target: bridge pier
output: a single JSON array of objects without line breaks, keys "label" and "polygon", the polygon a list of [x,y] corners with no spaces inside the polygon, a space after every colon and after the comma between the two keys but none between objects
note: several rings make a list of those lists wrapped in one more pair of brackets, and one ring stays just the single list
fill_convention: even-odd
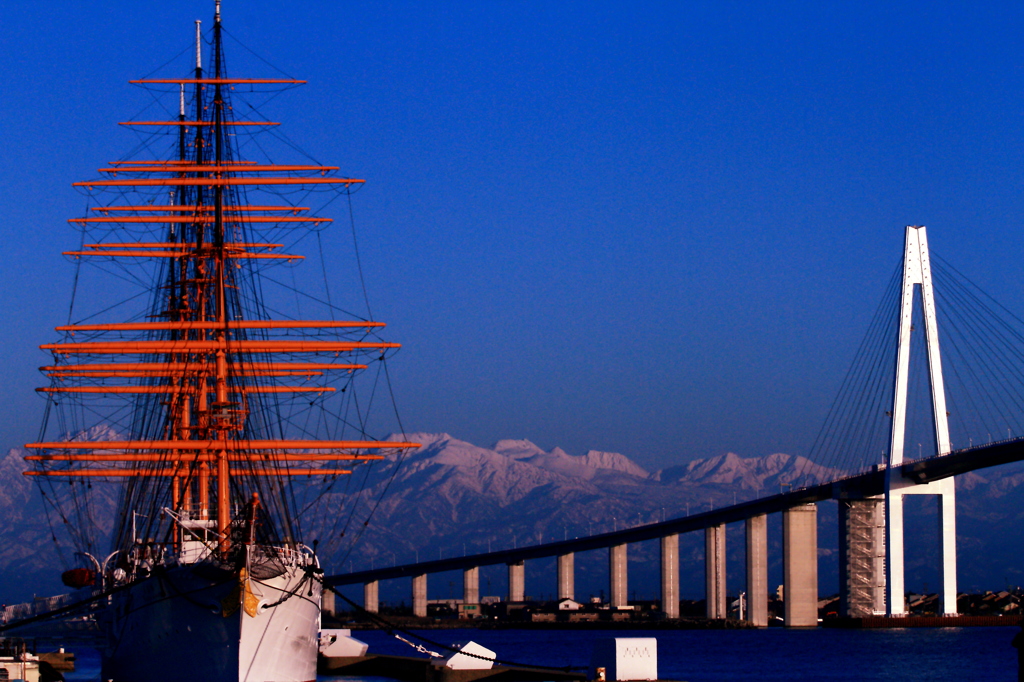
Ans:
[{"label": "bridge pier", "polygon": [[768,604],[767,515],[761,514],[746,519],[745,524],[746,556],[746,601],[747,607],[746,620],[756,627],[768,627]]},{"label": "bridge pier", "polygon": [[940,548],[943,562],[942,573],[943,582],[942,605],[944,615],[954,615],[958,614],[957,593],[956,535],[955,479],[951,477],[941,482],[946,484],[946,493],[939,495],[939,520]]},{"label": "bridge pier", "polygon": [[413,577],[412,582],[412,593],[413,615],[424,619],[427,615],[427,574],[420,574]]},{"label": "bridge pier", "polygon": [[706,614],[708,619],[723,619],[727,617],[726,579],[725,524],[719,524],[705,529],[705,543],[706,547],[705,562],[706,586]]},{"label": "bridge pier", "polygon": [[627,551],[627,545],[623,543],[609,547],[610,607],[615,608],[620,608],[628,605]]},{"label": "bridge pier", "polygon": [[889,488],[886,493],[884,539],[888,561],[885,565],[889,615],[901,616],[906,614],[904,569],[905,565],[904,544],[904,496],[909,495],[936,495],[939,499],[938,529],[940,542],[942,589],[940,595],[943,615],[957,615],[955,484],[952,477],[917,486],[905,481],[895,481],[891,474],[886,481]]},{"label": "bridge pier", "polygon": [[567,599],[574,599],[574,553],[565,553],[557,556],[557,572],[558,600]]},{"label": "bridge pier", "polygon": [[863,617],[885,613],[885,523],[884,500],[880,498],[839,500],[839,515],[840,615],[848,617]]},{"label": "bridge pier", "polygon": [[522,560],[508,564],[508,602],[521,602],[525,601],[525,562]]},{"label": "bridge pier", "polygon": [[379,612],[378,581],[374,580],[369,582],[364,583],[363,588],[364,604],[364,608],[367,612],[374,613]]},{"label": "bridge pier", "polygon": [[818,615],[817,507],[814,502],[787,509],[783,513],[784,585],[784,617],[786,627],[816,627]]},{"label": "bridge pier", "polygon": [[479,567],[464,568],[463,575],[463,604],[479,604],[480,600],[479,587]]},{"label": "bridge pier", "polygon": [[680,608],[679,587],[679,539],[678,534],[667,535],[660,538],[661,568],[661,608],[666,617],[675,619],[679,617]]}]

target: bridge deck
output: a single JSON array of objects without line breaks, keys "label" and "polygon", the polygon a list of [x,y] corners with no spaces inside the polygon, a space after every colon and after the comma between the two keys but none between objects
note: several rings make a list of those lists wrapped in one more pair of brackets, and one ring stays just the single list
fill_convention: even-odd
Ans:
[{"label": "bridge deck", "polygon": [[[830,482],[773,495],[694,515],[612,532],[532,546],[328,576],[326,580],[336,586],[362,583],[492,565],[517,563],[526,560],[606,548],[615,545],[657,539],[668,535],[692,532],[721,524],[742,521],[758,515],[778,512],[800,505],[831,499],[855,499],[884,494],[886,469],[880,468]],[[1024,438],[1016,438],[955,451],[945,455],[906,462],[899,467],[900,476],[921,484],[976,470],[1024,460]]]}]

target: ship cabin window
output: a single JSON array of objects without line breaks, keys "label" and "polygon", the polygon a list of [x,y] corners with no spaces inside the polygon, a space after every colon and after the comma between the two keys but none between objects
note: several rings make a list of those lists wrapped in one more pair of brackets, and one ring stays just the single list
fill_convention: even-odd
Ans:
[{"label": "ship cabin window", "polygon": [[0,680],[10,680],[8,668],[0,666]]}]

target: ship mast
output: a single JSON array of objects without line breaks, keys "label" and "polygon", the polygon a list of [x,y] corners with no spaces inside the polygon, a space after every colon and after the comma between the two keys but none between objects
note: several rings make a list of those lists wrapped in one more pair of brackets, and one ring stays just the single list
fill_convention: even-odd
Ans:
[{"label": "ship mast", "polygon": [[[177,389],[169,402],[168,429],[170,439],[188,440],[191,436],[192,397],[185,374],[181,373],[169,376],[169,383]],[[184,257],[170,259],[168,278],[168,306],[166,314],[168,320],[179,323],[188,319],[187,290],[189,282],[189,257]],[[184,510],[191,512],[193,498],[192,493],[194,474],[189,463],[182,458],[178,449],[171,452],[176,474],[172,477],[171,508],[179,513]],[[186,113],[185,82],[179,84],[178,147],[178,163],[181,167],[178,177],[183,180],[187,175],[186,166],[189,160],[188,131]],[[194,76],[196,80],[202,79],[201,20],[195,20],[195,67]],[[174,246],[187,244],[192,232],[183,225],[180,230],[177,223],[171,222],[169,243]],[[189,202],[189,187],[183,183],[174,189],[172,204],[185,210]],[[186,365],[187,357],[184,353],[168,354],[170,362],[177,365]],[[172,340],[179,341],[188,338],[188,330],[172,330],[169,335]],[[180,531],[175,525],[172,534],[175,549],[180,549]],[[194,94],[199,115],[201,100],[201,88],[197,83]],[[191,146],[198,148],[198,141]],[[196,131],[201,134],[201,127]]]},{"label": "ship mast", "polygon": [[[206,297],[203,292],[205,288],[205,260],[200,256],[204,239],[204,225],[199,219],[203,214],[205,203],[205,186],[201,184],[196,188],[196,199],[195,250],[193,256],[197,289],[192,305],[197,307],[192,313],[192,319],[202,321],[206,319]],[[197,124],[195,138],[195,162],[198,169],[204,165],[206,148],[203,123],[205,109],[202,58],[201,21],[196,20],[195,114],[194,119]],[[205,374],[201,374],[196,380],[198,389],[195,406],[200,438],[208,438],[208,412]],[[209,517],[209,464],[205,461],[200,461],[197,484],[199,497],[199,518],[206,521]],[[208,337],[207,330],[202,330],[195,335],[205,341]],[[196,177],[202,177],[205,173],[197,173]]]},{"label": "ship mast", "polygon": [[[234,427],[230,416],[232,405],[228,398],[227,335],[227,319],[223,210],[224,186],[218,183],[214,189],[214,247],[216,275],[217,319],[219,326],[217,331],[218,349],[216,353],[216,396],[214,425],[221,440],[227,440]],[[224,165],[224,135],[223,131],[224,107],[222,88],[222,40],[220,14],[220,0],[217,0],[213,32],[214,38],[214,66],[215,80],[213,105],[216,177],[221,178],[225,176]],[[230,473],[226,449],[220,449],[217,454],[218,510],[217,517],[221,554],[226,557],[230,549]]]}]

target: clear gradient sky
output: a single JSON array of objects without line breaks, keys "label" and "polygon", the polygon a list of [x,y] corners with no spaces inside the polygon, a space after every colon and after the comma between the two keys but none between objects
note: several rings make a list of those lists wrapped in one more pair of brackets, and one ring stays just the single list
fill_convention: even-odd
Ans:
[{"label": "clear gradient sky", "polygon": [[[749,456],[808,450],[901,252],[904,224],[926,224],[932,247],[1018,314],[1024,307],[1021,285],[1024,147],[1024,6],[1007,3],[452,2],[398,3],[224,1],[227,31],[281,69],[311,83],[274,101],[273,115],[290,137],[319,158],[368,181],[354,200],[371,300],[393,339],[406,345],[392,365],[403,419],[410,430],[443,431],[484,446],[500,438],[523,438],[578,454],[592,448],[620,451],[651,469],[730,451]],[[0,447],[18,446],[36,436],[43,402],[33,392],[46,356],[36,348],[66,316],[73,268],[58,252],[77,242],[65,219],[82,214],[83,198],[69,186],[134,146],[134,137],[114,124],[137,112],[145,97],[125,81],[148,73],[190,44],[193,19],[211,20],[213,1],[1,4],[0,52],[5,65],[0,110],[4,136],[0,197],[2,221]],[[233,75],[271,75],[229,42]]]}]

